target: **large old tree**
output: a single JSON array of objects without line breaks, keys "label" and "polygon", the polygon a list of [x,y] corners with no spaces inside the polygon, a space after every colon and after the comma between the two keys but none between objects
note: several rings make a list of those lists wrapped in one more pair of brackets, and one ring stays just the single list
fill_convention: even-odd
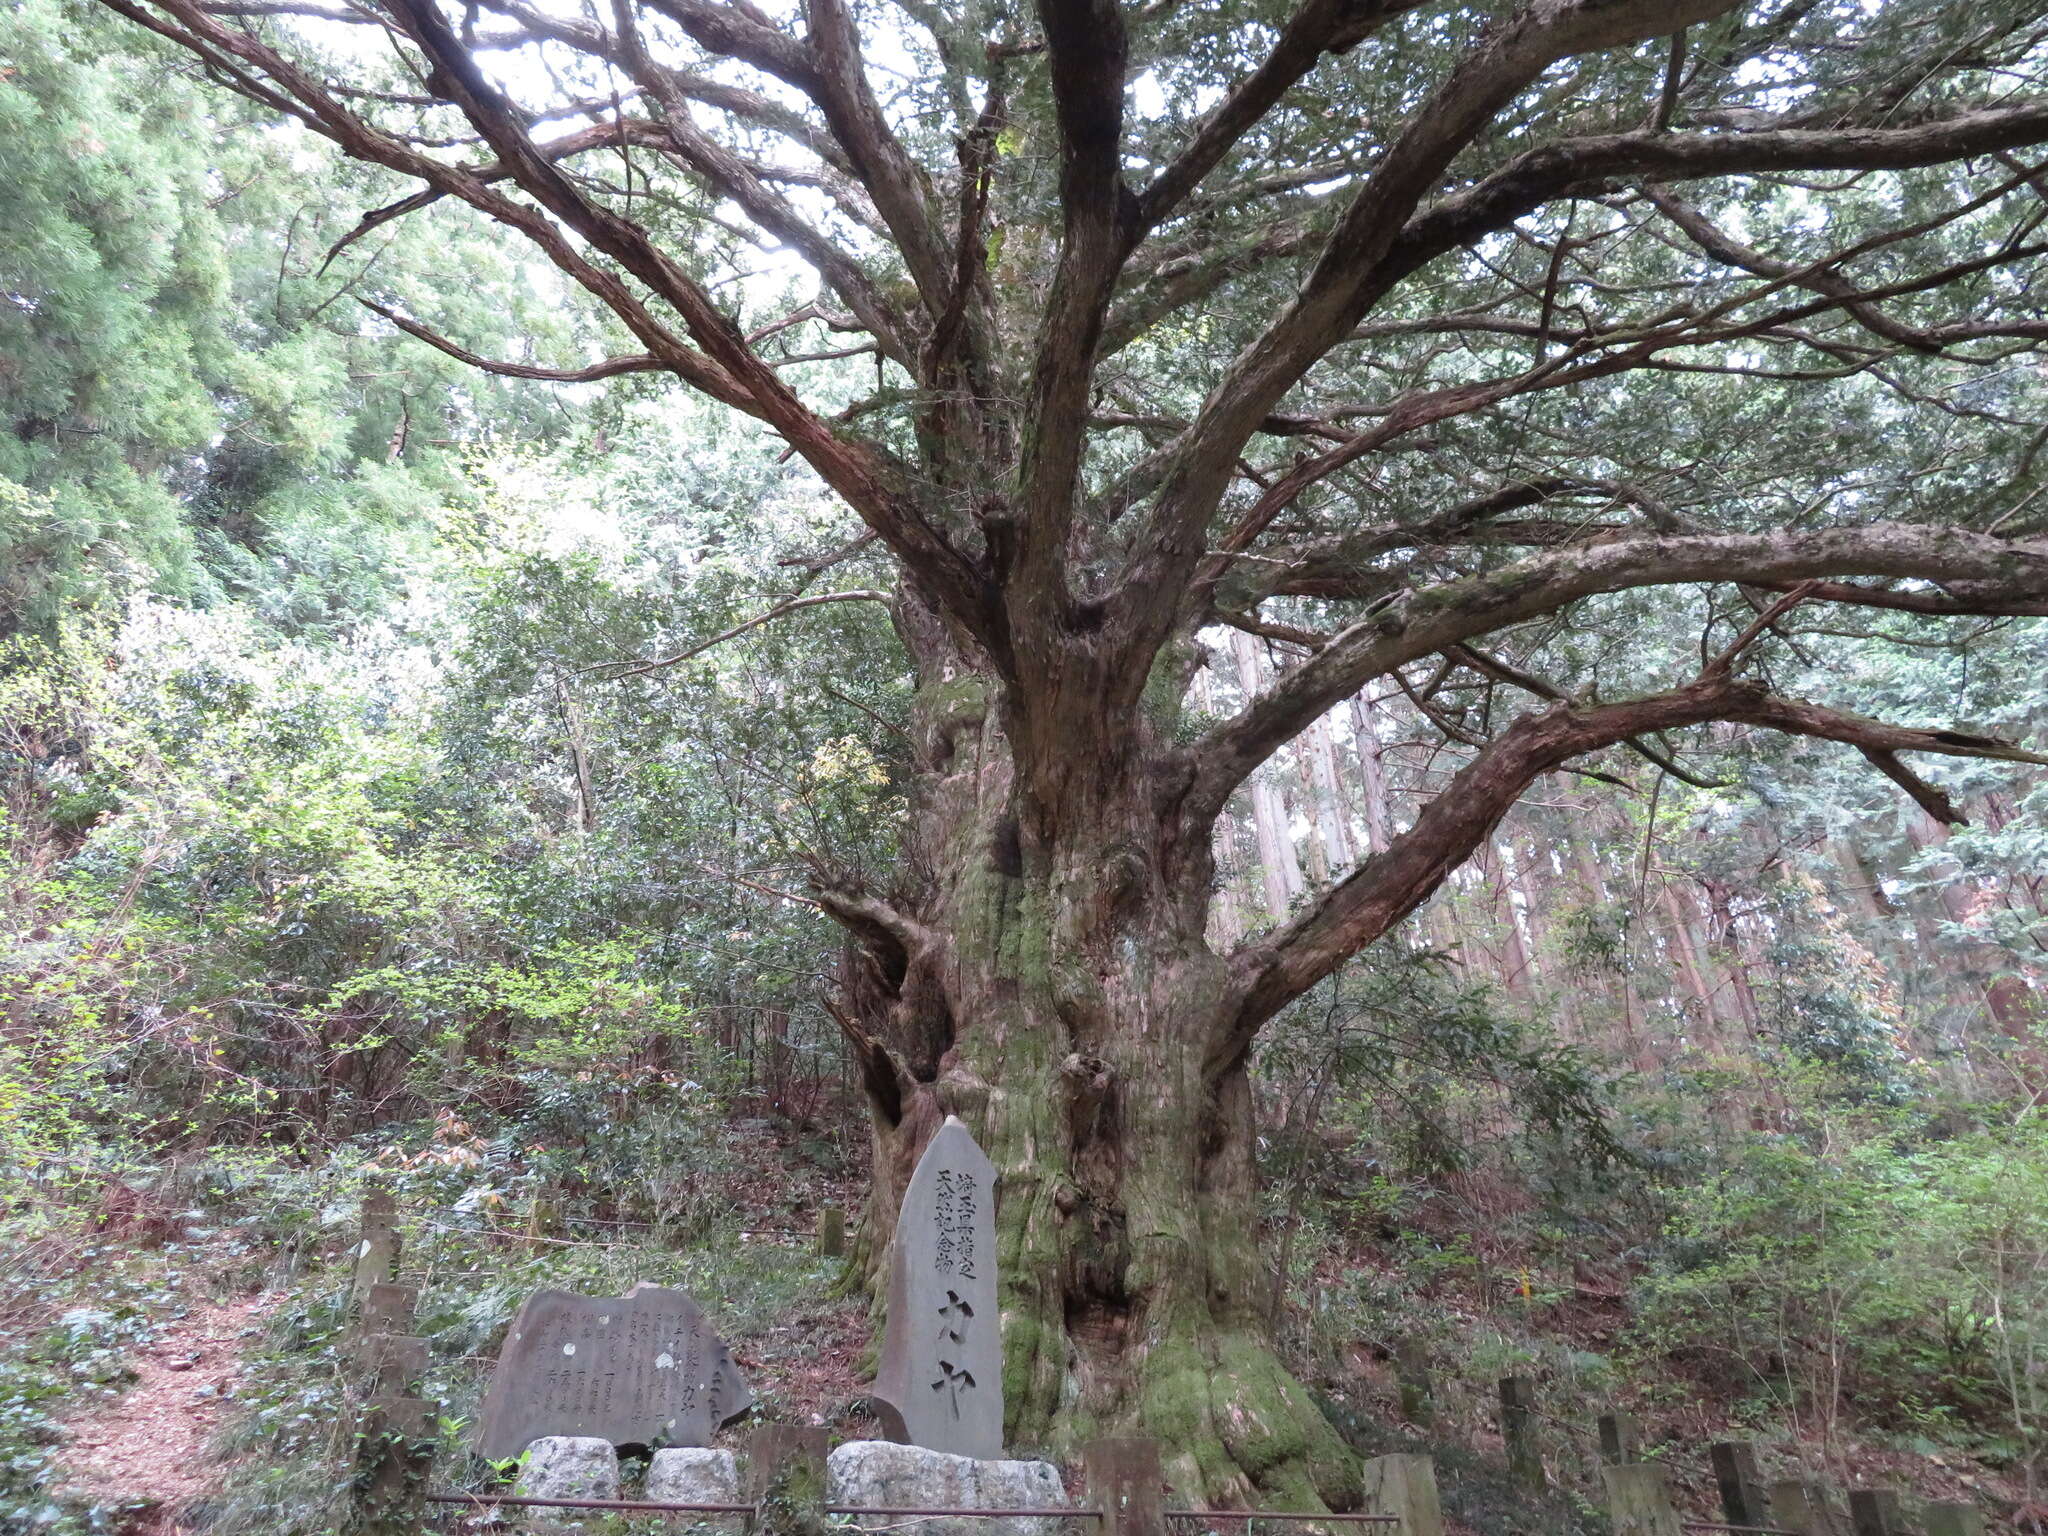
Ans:
[{"label": "large old tree", "polygon": [[[419,186],[361,230],[465,203],[547,258],[630,343],[580,366],[477,357],[399,294],[378,295],[395,324],[481,367],[549,380],[661,372],[769,425],[860,520],[840,558],[892,561],[892,620],[918,684],[904,869],[886,889],[821,874],[815,897],[848,929],[855,958],[839,1009],[873,1102],[879,1235],[916,1152],[944,1110],[962,1113],[1001,1168],[1009,1436],[1028,1445],[1113,1426],[1160,1435],[1182,1483],[1214,1496],[1347,1500],[1355,1479],[1329,1428],[1268,1347],[1247,1063],[1263,1025],[1423,903],[1539,776],[1612,747],[1680,772],[1678,732],[1713,721],[1846,742],[1939,816],[1953,809],[1899,754],[2026,755],[1980,736],[1886,724],[1773,693],[1756,668],[1791,606],[1891,624],[2048,612],[2033,350],[2048,334],[2037,270],[2048,243],[2046,8],[1994,0],[1531,0],[1520,7],[1410,0],[804,0],[773,12],[745,0],[103,0],[196,56],[209,77]],[[1211,944],[1212,832],[1232,793],[1310,723],[1374,683],[1403,689],[1456,739],[1463,767],[1362,863],[1232,950]],[[1286,659],[1271,686],[1222,719],[1192,709],[1191,680],[1231,625]],[[1626,644],[1654,592],[1695,630],[1689,659]],[[1581,664],[1603,631],[1628,696],[1597,696],[1543,648],[1563,634]],[[768,311],[762,246],[816,274],[807,302]],[[838,598],[819,555],[804,600]],[[793,377],[837,392],[807,404]]]}]

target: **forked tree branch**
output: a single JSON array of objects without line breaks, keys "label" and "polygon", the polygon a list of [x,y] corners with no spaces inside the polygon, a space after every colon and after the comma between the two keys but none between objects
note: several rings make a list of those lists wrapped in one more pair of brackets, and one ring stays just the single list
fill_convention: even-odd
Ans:
[{"label": "forked tree branch", "polygon": [[1064,624],[1070,600],[1067,561],[1091,406],[1091,391],[1109,300],[1136,226],[1136,204],[1121,170],[1127,39],[1120,0],[1038,0],[1060,142],[1060,245],[1036,343],[1018,475],[1021,504],[1012,515],[1019,527],[998,534],[994,547],[1010,587],[1012,623]]},{"label": "forked tree branch", "polygon": [[1663,36],[1731,8],[1732,0],[1533,0],[1482,41],[1414,113],[1338,221],[1292,303],[1231,365],[1206,400],[1162,487],[1128,572],[1127,591],[1178,585],[1200,553],[1196,536],[1228,489],[1236,460],[1257,425],[1317,360],[1349,334],[1384,289],[1376,289],[1379,274],[1413,212],[1439,185],[1448,168],[1505,106],[1558,60]]},{"label": "forked tree branch", "polygon": [[717,192],[735,202],[757,226],[801,255],[876,339],[884,353],[909,369],[913,353],[904,320],[857,261],[805,218],[784,196],[770,188],[743,160],[698,128],[686,98],[649,54],[642,41],[631,0],[613,0],[617,36],[627,72],[660,109],[659,145]]},{"label": "forked tree branch", "polygon": [[1238,950],[1229,961],[1240,999],[1234,1015],[1208,1048],[1207,1069],[1218,1073],[1240,1060],[1260,1025],[1422,904],[1482,843],[1531,782],[1571,759],[1646,734],[1720,720],[1853,744],[1925,803],[1939,792],[1896,766],[1896,753],[1912,751],[2048,765],[2048,756],[1995,739],[1952,731],[1909,729],[1774,695],[1760,684],[1713,669],[1688,686],[1655,697],[1585,708],[1566,705],[1520,719],[1483,748],[1421,812],[1412,826],[1291,922]]},{"label": "forked tree branch", "polygon": [[1170,216],[1225,158],[1242,137],[1268,115],[1291,87],[1305,77],[1325,55],[1346,53],[1386,22],[1418,6],[1422,0],[1309,0],[1284,24],[1268,56],[1205,117],[1187,144],[1138,195],[1136,233],[1148,232]]},{"label": "forked tree branch", "polygon": [[1347,237],[1385,170],[1360,194],[1291,308],[1236,360],[1205,404],[1194,428],[1162,455],[1171,465],[1146,533],[1130,560],[1124,588],[1141,590],[1175,582],[1191,558],[1192,530],[1212,514],[1230,480],[1231,468],[1257,423],[1321,356],[1347,336],[1376,302],[1429,260],[1507,226],[1553,199],[1602,191],[1630,178],[1674,181],[1761,171],[1901,169],[1953,161],[2048,142],[2048,104],[1979,109],[1907,128],[1766,131],[1717,134],[1644,132],[1566,140],[1524,153],[1464,191],[1443,196],[1421,211],[1389,213],[1408,220],[1397,234],[1381,239],[1369,229]]}]

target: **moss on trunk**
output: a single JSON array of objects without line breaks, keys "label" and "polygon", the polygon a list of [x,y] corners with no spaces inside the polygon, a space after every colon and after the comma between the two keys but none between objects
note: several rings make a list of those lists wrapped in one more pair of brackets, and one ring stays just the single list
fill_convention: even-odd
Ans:
[{"label": "moss on trunk", "polygon": [[1169,1478],[1188,1498],[1346,1508],[1360,1496],[1357,1463],[1276,1355],[1269,1337],[1269,1267],[1258,1240],[1252,1097],[1243,1062],[1213,1063],[1213,1043],[1227,1033],[1228,976],[1203,939],[1209,851],[1163,848],[1154,807],[1138,791],[1051,814],[1019,810],[1005,740],[978,687],[957,680],[922,691],[919,734],[931,755],[908,828],[912,863],[930,874],[914,910],[929,953],[911,953],[871,995],[867,1029],[886,1046],[891,1080],[875,1104],[876,1181],[864,1260],[871,1279],[885,1274],[897,1203],[918,1153],[947,1112],[962,1115],[1002,1173],[997,1219],[1005,1354],[1006,1439],[1013,1450],[1066,1453],[1092,1435],[1141,1432],[1162,1441]]}]

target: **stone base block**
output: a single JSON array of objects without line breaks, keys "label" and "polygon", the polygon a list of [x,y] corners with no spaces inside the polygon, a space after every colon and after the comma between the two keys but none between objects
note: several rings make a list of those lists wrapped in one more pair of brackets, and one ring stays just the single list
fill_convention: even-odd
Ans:
[{"label": "stone base block", "polygon": [[[1061,1510],[1069,1503],[1058,1468],[1044,1461],[983,1460],[885,1441],[859,1441],[846,1443],[830,1453],[827,1463],[828,1502],[835,1505],[893,1508],[980,1508]],[[1050,1513],[1047,1517],[970,1518],[850,1517],[863,1531],[914,1530],[916,1536],[1059,1536],[1069,1523]]]},{"label": "stone base block", "polygon": [[[651,1458],[645,1485],[644,1498],[652,1502],[729,1504],[740,1502],[738,1467],[733,1451],[707,1448],[670,1448],[656,1451]],[[696,1520],[739,1520],[741,1516],[696,1516]]]},{"label": "stone base block", "polygon": [[[608,1440],[586,1437],[550,1436],[535,1439],[528,1447],[514,1491],[517,1496],[571,1499],[618,1499],[621,1495],[620,1465],[616,1449]],[[601,1517],[604,1512],[540,1508],[522,1511],[531,1527],[559,1528]]]}]

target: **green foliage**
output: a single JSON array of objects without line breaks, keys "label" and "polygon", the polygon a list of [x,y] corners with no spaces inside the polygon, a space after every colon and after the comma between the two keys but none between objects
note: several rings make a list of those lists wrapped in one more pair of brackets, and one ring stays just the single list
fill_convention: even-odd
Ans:
[{"label": "green foliage", "polygon": [[1673,1190],[1673,1213],[1658,1269],[1637,1292],[1636,1349],[1688,1361],[1704,1379],[1832,1438],[1845,1403],[1860,1403],[1865,1418],[1892,1429],[1962,1443],[1994,1460],[2039,1465],[2044,1454],[2042,1362],[2048,1338],[2048,1137],[2038,1116],[1940,1139],[1926,1126],[1897,1116],[1865,1125],[1824,1114],[1807,1136],[1758,1136],[1741,1141],[1712,1175]]},{"label": "green foliage", "polygon": [[360,208],[390,200],[395,181],[308,154],[304,133],[220,103],[197,85],[189,62],[98,7],[65,0],[21,0],[0,18],[0,184],[8,188],[9,217],[0,226],[0,396],[0,630],[48,630],[67,609],[143,591],[206,603],[236,594],[291,633],[354,627],[399,593],[403,557],[417,553],[436,504],[464,493],[460,462],[442,444],[556,429],[544,405],[395,335],[352,301],[372,281],[401,280],[411,293],[447,293],[453,325],[481,347],[505,347],[515,335],[559,346],[566,333],[517,267],[471,237],[478,225],[458,217],[407,229],[323,263]]}]

